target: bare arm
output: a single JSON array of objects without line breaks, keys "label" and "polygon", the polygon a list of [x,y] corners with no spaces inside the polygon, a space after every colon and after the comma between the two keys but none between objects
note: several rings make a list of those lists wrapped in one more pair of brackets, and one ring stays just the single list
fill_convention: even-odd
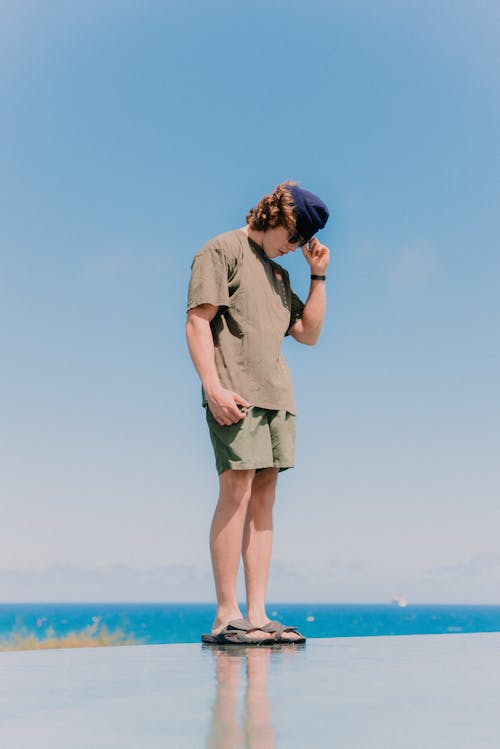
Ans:
[{"label": "bare arm", "polygon": [[[298,342],[308,345],[314,345],[319,338],[326,309],[326,290],[325,281],[311,280],[310,290],[304,308],[302,317],[290,328],[290,333]],[[303,253],[310,267],[311,274],[320,275],[325,275],[326,269],[329,263],[329,250],[314,237],[309,244],[309,250],[302,248]]]},{"label": "bare arm", "polygon": [[202,304],[188,312],[186,327],[186,336],[191,357],[202,384],[209,408],[217,422],[222,425],[234,424],[246,416],[238,407],[239,405],[247,407],[252,405],[238,394],[222,387],[215,366],[215,354],[210,322],[215,317],[218,308],[209,304]]}]

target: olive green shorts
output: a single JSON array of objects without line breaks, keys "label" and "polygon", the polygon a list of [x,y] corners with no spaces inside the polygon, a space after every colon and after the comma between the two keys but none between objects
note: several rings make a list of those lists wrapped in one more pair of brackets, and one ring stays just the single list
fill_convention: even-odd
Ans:
[{"label": "olive green shorts", "polygon": [[227,470],[262,469],[273,467],[278,467],[280,471],[294,466],[294,458],[296,416],[284,410],[270,410],[252,406],[247,410],[245,418],[236,424],[225,426],[218,425],[207,405],[206,414],[212,443],[214,448],[217,472],[220,474]]}]

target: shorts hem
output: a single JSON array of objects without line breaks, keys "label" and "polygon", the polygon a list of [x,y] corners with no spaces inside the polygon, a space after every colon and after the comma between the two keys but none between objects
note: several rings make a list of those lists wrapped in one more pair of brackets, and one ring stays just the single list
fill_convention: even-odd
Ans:
[{"label": "shorts hem", "polygon": [[271,464],[267,463],[264,465],[255,465],[255,463],[246,463],[238,462],[237,464],[221,465],[222,466],[217,465],[216,468],[219,475],[228,470],[254,470],[258,471],[270,468],[278,468],[280,472],[294,467],[294,464],[275,462]]}]

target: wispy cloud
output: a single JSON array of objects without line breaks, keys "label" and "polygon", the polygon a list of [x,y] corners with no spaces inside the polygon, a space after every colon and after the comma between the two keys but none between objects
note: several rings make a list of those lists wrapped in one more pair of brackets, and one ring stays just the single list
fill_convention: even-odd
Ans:
[{"label": "wispy cloud", "polygon": [[347,561],[331,560],[328,566],[328,571],[336,576],[348,577],[354,575],[358,575],[367,571],[368,569],[368,565],[366,561],[358,559]]},{"label": "wispy cloud", "polygon": [[113,565],[108,567],[82,568],[65,565],[54,565],[42,570],[22,569],[8,569],[0,571],[0,598],[4,601],[34,601],[38,600],[93,601],[103,600],[110,601],[152,601],[173,600],[177,601],[206,600],[211,597],[212,583],[209,570],[190,565],[170,565],[144,569],[138,569],[123,565]]},{"label": "wispy cloud", "polygon": [[438,253],[431,243],[424,240],[403,241],[400,245],[384,246],[367,237],[356,248],[356,253],[359,258],[359,262],[376,278],[380,277],[383,282],[399,289],[412,289],[420,286],[433,277],[438,265]]},{"label": "wispy cloud", "polygon": [[500,553],[492,552],[486,552],[471,557],[468,559],[453,565],[436,567],[429,570],[429,576],[456,578],[462,577],[471,578],[480,578],[500,573]]},{"label": "wispy cloud", "polygon": [[410,244],[402,247],[397,253],[389,269],[389,273],[390,279],[395,286],[402,288],[411,288],[419,286],[433,275],[437,264],[437,256],[436,252],[426,245]]},{"label": "wispy cloud", "polygon": [[[214,600],[215,596],[211,568],[191,565],[168,565],[141,569],[122,564],[108,566],[83,568],[69,565],[53,565],[43,569],[0,569],[0,600],[8,602],[37,601],[107,601],[111,602],[136,601],[174,601],[181,602]],[[292,600],[306,598],[310,595],[320,600],[323,594],[328,598],[328,592],[341,585],[347,586],[347,591],[355,580],[361,580],[368,567],[367,563],[358,559],[331,562],[322,566],[298,564],[274,560],[271,569],[271,598]],[[239,599],[244,600],[244,581],[241,573],[238,582]]]},{"label": "wispy cloud", "polygon": [[[390,601],[394,590],[404,595],[412,602],[482,602],[496,600],[500,578],[500,553],[485,553],[476,555],[458,564],[433,568],[426,573],[404,575],[395,570],[390,574],[383,572],[372,563],[359,559],[335,559],[322,565],[293,564],[277,559],[272,563],[268,600],[273,601],[359,602]],[[84,568],[66,565],[55,565],[42,569],[0,569],[0,602],[126,602],[215,602],[215,594],[210,566],[180,565],[168,565],[141,569],[119,564],[105,567]],[[238,583],[238,599],[244,601],[244,582],[241,574]]]}]

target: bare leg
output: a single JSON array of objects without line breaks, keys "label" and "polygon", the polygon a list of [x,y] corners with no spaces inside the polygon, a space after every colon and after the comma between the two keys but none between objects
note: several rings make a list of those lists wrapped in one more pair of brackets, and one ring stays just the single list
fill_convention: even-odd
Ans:
[{"label": "bare leg", "polygon": [[[261,627],[270,621],[266,613],[266,594],[271,558],[273,535],[273,520],[272,515],[275,496],[278,472],[278,468],[269,468],[255,474],[252,484],[251,495],[247,511],[243,543],[243,552],[247,597],[247,617],[251,623]],[[291,632],[284,632],[281,638],[292,640],[299,639],[299,635]]]},{"label": "bare leg", "polygon": [[246,516],[243,543],[243,553],[247,598],[247,617],[253,623],[262,625],[269,620],[266,614],[265,602],[272,548],[273,534],[273,524],[272,513],[275,497],[278,469],[273,467],[256,473],[252,483],[250,499]]},{"label": "bare leg", "polygon": [[[228,622],[242,617],[236,596],[236,580],[241,554],[244,528],[248,505],[251,497],[252,482],[255,474],[255,470],[228,470],[220,475],[220,492],[210,531],[210,547],[217,598],[217,611],[211,630],[215,634],[221,631]],[[251,631],[252,638],[259,637],[259,631]],[[266,637],[265,633],[260,633],[263,639]]]}]

